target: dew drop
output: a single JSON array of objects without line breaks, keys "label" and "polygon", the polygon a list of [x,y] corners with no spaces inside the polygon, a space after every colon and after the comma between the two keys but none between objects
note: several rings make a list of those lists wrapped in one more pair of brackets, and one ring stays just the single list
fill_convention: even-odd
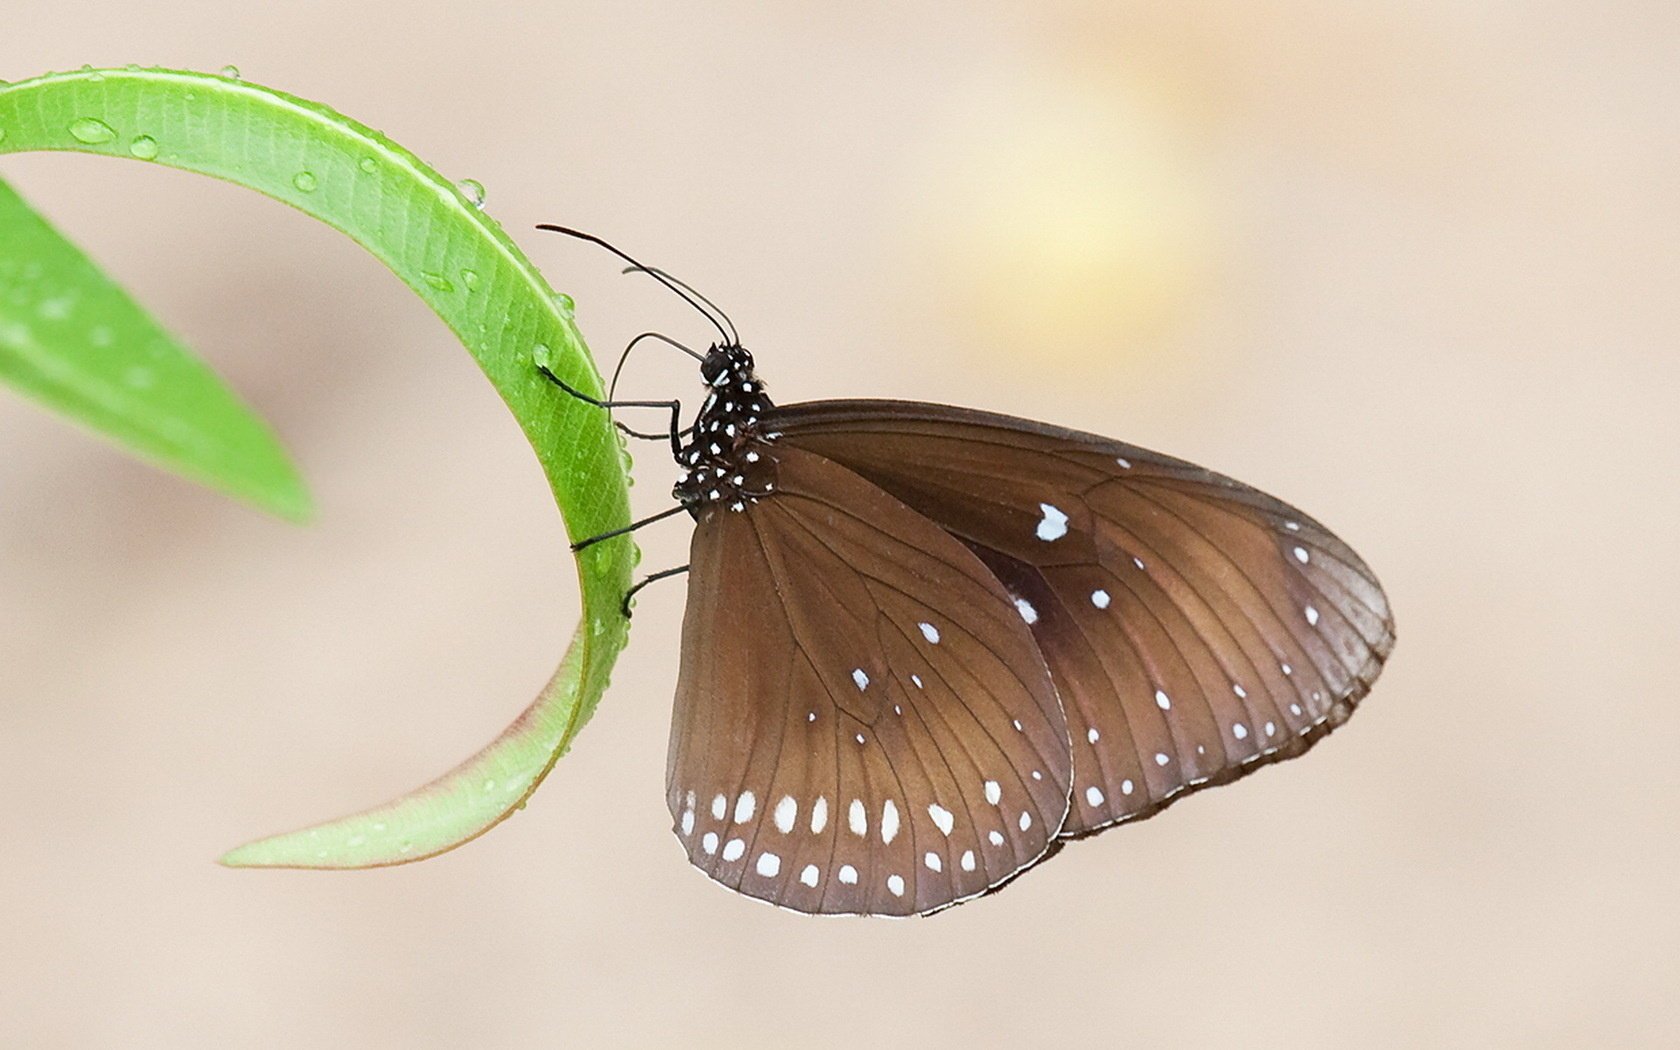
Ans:
[{"label": "dew drop", "polygon": [[441,292],[450,292],[454,290],[454,284],[446,277],[441,274],[427,271],[423,271],[421,275],[423,280],[432,288]]},{"label": "dew drop", "polygon": [[85,117],[73,121],[69,126],[69,131],[72,137],[85,144],[100,144],[109,142],[116,137],[116,132],[111,126],[96,118]]},{"label": "dew drop", "polygon": [[241,72],[238,67],[232,64],[222,66],[218,74],[226,79],[237,80],[241,79]]},{"label": "dew drop", "polygon": [[157,141],[150,136],[142,135],[136,137],[129,146],[129,153],[137,159],[146,160],[154,160],[159,153]]},{"label": "dew drop", "polygon": [[370,157],[364,157],[358,163],[358,168],[363,172],[369,174],[374,174],[378,169],[377,161]]},{"label": "dew drop", "polygon": [[471,204],[476,208],[483,208],[486,197],[486,191],[484,186],[475,179],[467,178],[458,181],[455,185],[458,192]]},{"label": "dew drop", "polygon": [[317,177],[309,171],[302,171],[293,176],[292,182],[295,188],[302,192],[309,193],[315,191],[318,185]]},{"label": "dew drop", "polygon": [[555,363],[554,353],[546,344],[538,343],[532,349],[532,361],[538,368],[552,368]]},{"label": "dew drop", "polygon": [[554,298],[554,302],[562,314],[569,318],[573,317],[575,310],[575,303],[572,297],[565,293],[555,293]]},{"label": "dew drop", "polygon": [[479,275],[476,271],[469,268],[465,268],[460,271],[460,278],[464,286],[469,289],[473,289],[477,287],[480,281]]}]

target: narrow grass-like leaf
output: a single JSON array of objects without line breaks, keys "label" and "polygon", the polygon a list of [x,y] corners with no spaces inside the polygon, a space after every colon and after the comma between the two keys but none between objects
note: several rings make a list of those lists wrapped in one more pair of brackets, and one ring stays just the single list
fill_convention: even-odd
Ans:
[{"label": "narrow grass-like leaf", "polygon": [[309,502],[300,478],[271,432],[207,367],[170,337],[151,317],[23,201],[7,184],[0,180],[0,381],[169,469],[197,479],[293,520],[308,517]]},{"label": "narrow grass-like leaf", "polygon": [[[564,301],[557,299],[536,269],[472,198],[388,138],[321,105],[238,80],[187,72],[129,69],[51,75],[0,88],[0,153],[27,150],[74,150],[162,164],[233,181],[279,199],[346,233],[387,265],[439,314],[473,355],[522,426],[547,475],[570,536],[577,538],[617,528],[628,522],[627,457],[605,414],[556,391],[533,367],[533,355],[542,355],[570,385],[597,394],[602,386]],[[447,776],[387,806],[239,848],[223,859],[235,865],[337,868],[399,863],[442,852],[476,836],[518,808],[592,713],[627,634],[619,606],[636,558],[635,546],[626,537],[594,545],[578,559],[584,615],[560,670],[530,708],[502,736]]]}]

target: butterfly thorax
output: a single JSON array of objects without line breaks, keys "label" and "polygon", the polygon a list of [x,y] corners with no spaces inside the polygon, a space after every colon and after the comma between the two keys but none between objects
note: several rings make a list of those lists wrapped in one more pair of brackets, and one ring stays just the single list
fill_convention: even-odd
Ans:
[{"label": "butterfly thorax", "polygon": [[760,417],[773,406],[754,370],[752,355],[738,345],[712,346],[702,365],[702,377],[709,389],[689,437],[676,454],[681,473],[672,494],[698,518],[710,507],[740,512],[774,490],[774,461],[767,453],[769,439],[760,428]]}]

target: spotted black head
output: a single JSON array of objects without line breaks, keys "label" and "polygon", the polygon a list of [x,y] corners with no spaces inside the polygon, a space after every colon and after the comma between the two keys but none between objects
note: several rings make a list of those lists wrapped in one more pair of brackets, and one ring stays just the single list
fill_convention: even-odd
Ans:
[{"label": "spotted black head", "polygon": [[702,378],[708,386],[716,388],[733,383],[742,378],[752,379],[754,371],[754,361],[750,352],[738,344],[712,344],[701,364]]}]

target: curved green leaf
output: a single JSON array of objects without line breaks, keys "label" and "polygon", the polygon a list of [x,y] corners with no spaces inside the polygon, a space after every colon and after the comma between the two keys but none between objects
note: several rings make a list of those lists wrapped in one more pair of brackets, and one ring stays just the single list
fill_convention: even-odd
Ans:
[{"label": "curved green leaf", "polygon": [[[468,348],[511,409],[538,455],[572,538],[619,528],[628,521],[627,456],[605,413],[570,398],[545,381],[532,364],[539,354],[571,385],[598,394],[601,380],[570,317],[569,301],[555,296],[537,270],[468,195],[388,138],[323,106],[242,81],[196,73],[129,68],[53,75],[0,87],[0,153],[27,150],[77,150],[175,167],[233,181],[278,199],[346,233],[380,259],[432,307]],[[637,555],[627,537],[594,545],[578,558],[584,616],[558,672],[529,709],[503,735],[450,774],[388,805],[317,827],[252,843],[222,858],[231,865],[341,868],[400,863],[445,851],[477,835],[519,808],[593,711],[628,630],[619,608]]]},{"label": "curved green leaf", "polygon": [[160,464],[294,520],[307,518],[310,508],[304,486],[284,451],[263,422],[230,391],[208,367],[180,345],[82,253],[41,218],[5,183],[0,181],[0,381]]}]

